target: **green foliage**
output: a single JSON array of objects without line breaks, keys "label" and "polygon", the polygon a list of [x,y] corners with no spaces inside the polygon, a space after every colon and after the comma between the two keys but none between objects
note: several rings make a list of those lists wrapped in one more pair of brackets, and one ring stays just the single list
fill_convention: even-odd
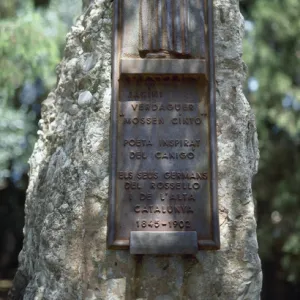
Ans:
[{"label": "green foliage", "polygon": [[14,16],[16,11],[16,7],[17,1],[15,0],[1,0],[0,3],[0,19],[5,18],[10,16],[10,17]]},{"label": "green foliage", "polygon": [[[5,8],[2,14],[4,18],[0,20],[0,114],[0,190],[3,186],[6,177],[11,176],[12,168],[22,165],[26,170],[26,163],[31,152],[35,141],[37,128],[36,123],[39,116],[39,104],[54,85],[56,80],[55,69],[60,60],[69,24],[61,20],[62,11],[68,18],[69,22],[74,19],[74,12],[78,13],[79,1],[73,1],[72,9],[67,10],[66,3],[71,5],[70,1],[55,1],[49,9],[35,9],[31,0],[21,1],[17,0],[11,1],[5,0],[0,4],[0,8]],[[24,86],[32,93],[30,101],[24,99]],[[38,92],[34,89],[38,79],[40,84]]]},{"label": "green foliage", "polygon": [[0,138],[1,142],[0,147],[0,189],[5,183],[4,179],[10,176],[10,172],[9,167],[12,161],[16,162],[15,163],[15,167],[23,167],[22,171],[26,171],[26,167],[25,167],[29,156],[32,150],[33,143],[35,142],[35,135],[36,127],[34,126],[34,122],[35,116],[29,115],[23,110],[17,110],[6,107],[7,108],[0,107]]},{"label": "green foliage", "polygon": [[3,20],[0,24],[1,35],[0,42],[0,68],[6,72],[0,72],[0,90],[5,102],[13,96],[16,89],[22,85],[27,80],[32,81],[38,77],[44,79],[47,87],[51,87],[55,81],[55,67],[59,61],[60,55],[59,45],[61,47],[64,36],[60,34],[66,32],[65,26],[56,20],[52,20],[52,25],[47,14],[43,14],[30,10],[16,20],[12,19]]},{"label": "green foliage", "polygon": [[256,80],[259,85],[258,90],[249,82],[247,95],[256,113],[261,155],[259,171],[254,181],[254,191],[258,206],[258,230],[260,250],[263,260],[281,259],[281,265],[288,280],[295,281],[300,279],[300,221],[299,214],[300,204],[299,200],[300,194],[300,38],[300,0],[258,0],[241,3],[246,13],[246,19],[253,23],[248,23],[244,48],[245,53],[244,58],[249,67],[249,75],[252,81]]}]

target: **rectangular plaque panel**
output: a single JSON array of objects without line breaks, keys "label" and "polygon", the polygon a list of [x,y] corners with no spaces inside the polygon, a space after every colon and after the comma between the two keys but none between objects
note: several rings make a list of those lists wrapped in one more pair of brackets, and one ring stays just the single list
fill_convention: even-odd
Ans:
[{"label": "rectangular plaque panel", "polygon": [[130,240],[130,253],[133,254],[196,254],[198,250],[197,232],[193,231],[183,232],[178,231],[174,232],[165,231],[161,232],[149,231],[131,231]]},{"label": "rectangular plaque panel", "polygon": [[[142,43],[138,41],[148,28],[139,18],[141,9],[144,15],[148,15],[147,8],[153,1],[126,1],[115,1],[115,17],[112,105],[110,198],[108,226],[108,247],[114,249],[130,248],[130,235],[137,242],[153,239],[155,231],[160,238],[170,233],[169,240],[182,236],[186,244],[196,233],[199,249],[219,249],[218,208],[217,204],[216,129],[213,50],[212,37],[212,22],[211,1],[194,0],[184,1],[185,5],[180,6],[180,1],[175,0],[178,10],[165,12],[171,19],[180,15],[186,32],[173,40],[156,39],[161,27],[153,28],[150,40]],[[199,50],[195,46],[196,41],[191,36],[191,23],[200,25],[207,19],[207,36],[199,37]],[[128,39],[143,50],[138,54],[129,53]],[[140,34],[137,29],[135,37],[127,33],[131,26],[140,26]],[[157,245],[157,251],[151,248],[151,253],[166,254],[162,249],[167,249],[162,245]],[[158,50],[154,40],[166,45],[166,49]],[[195,20],[194,9],[198,9],[203,19]],[[194,251],[195,245],[185,246],[186,254]],[[177,28],[171,28],[168,33],[172,36],[176,35]],[[169,252],[185,254],[183,249]],[[140,252],[141,247],[137,247],[132,253]],[[164,16],[156,15],[159,20],[164,20]],[[132,10],[129,17],[130,6]],[[189,21],[184,20],[185,15]],[[199,65],[193,65],[193,61]]]}]

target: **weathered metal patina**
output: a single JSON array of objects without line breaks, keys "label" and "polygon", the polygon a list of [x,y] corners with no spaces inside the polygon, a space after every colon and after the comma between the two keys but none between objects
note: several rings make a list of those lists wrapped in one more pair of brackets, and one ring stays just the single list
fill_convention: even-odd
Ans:
[{"label": "weathered metal patina", "polygon": [[[212,1],[197,0],[183,1],[162,0],[158,1],[138,0],[128,1],[115,1],[112,112],[111,174],[108,248],[130,248],[132,254],[189,254],[194,253],[199,249],[219,249],[219,235],[217,193],[215,90],[212,21]],[[153,240],[168,241],[162,245],[158,242],[157,247],[153,247]],[[183,247],[177,246],[180,238],[185,242]]]}]

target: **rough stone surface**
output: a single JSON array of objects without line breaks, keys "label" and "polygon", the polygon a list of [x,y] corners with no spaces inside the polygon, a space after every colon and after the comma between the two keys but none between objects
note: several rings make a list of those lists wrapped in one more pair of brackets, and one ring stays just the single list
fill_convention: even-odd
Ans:
[{"label": "rough stone surface", "polygon": [[[14,281],[14,286],[9,299],[40,300],[76,300],[108,299],[145,300],[193,300],[197,299],[210,300],[250,300],[259,299],[261,284],[261,267],[257,251],[256,226],[251,188],[251,179],[257,169],[258,154],[256,132],[254,117],[249,105],[242,92],[246,68],[242,61],[243,18],[240,13],[238,0],[214,0],[215,28],[218,136],[219,201],[221,240],[221,251],[199,251],[196,256],[131,256],[128,251],[108,251],[106,247],[109,159],[109,138],[112,4],[111,0],[96,0],[87,10],[67,37],[65,56],[58,68],[59,79],[56,90],[43,102],[39,138],[30,161],[30,183],[27,191],[25,237],[23,249],[19,257],[20,265]],[[82,106],[79,100],[83,93],[88,100]]]}]

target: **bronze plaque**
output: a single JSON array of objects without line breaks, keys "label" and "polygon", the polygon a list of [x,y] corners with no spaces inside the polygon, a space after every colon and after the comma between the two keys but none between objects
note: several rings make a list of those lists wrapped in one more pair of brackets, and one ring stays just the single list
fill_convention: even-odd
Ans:
[{"label": "bronze plaque", "polygon": [[[193,17],[195,7],[201,11],[204,18],[193,22],[201,25],[206,18],[209,25],[211,7],[201,0],[187,1],[160,1],[157,9],[151,6],[154,1],[142,0],[126,1],[116,1],[115,6],[114,64],[113,69],[111,166],[108,247],[117,249],[130,247],[130,232],[197,232],[199,249],[217,249],[219,245],[216,169],[216,142],[214,77],[211,32],[199,39],[199,52],[195,47],[188,20]],[[155,28],[149,27],[146,19],[154,16],[158,22]],[[138,27],[135,38],[127,37],[130,26]],[[168,18],[173,22],[170,29],[161,29],[164,25]],[[134,49],[126,46],[129,39],[138,46]],[[129,18],[128,12],[133,4],[135,11]],[[178,19],[182,21],[177,27],[173,20]],[[160,31],[168,33],[160,38]],[[174,40],[168,40],[168,35],[172,36]],[[171,2],[172,9],[167,11]],[[147,42],[142,36],[148,36]],[[206,47],[209,51],[204,55]]]}]

